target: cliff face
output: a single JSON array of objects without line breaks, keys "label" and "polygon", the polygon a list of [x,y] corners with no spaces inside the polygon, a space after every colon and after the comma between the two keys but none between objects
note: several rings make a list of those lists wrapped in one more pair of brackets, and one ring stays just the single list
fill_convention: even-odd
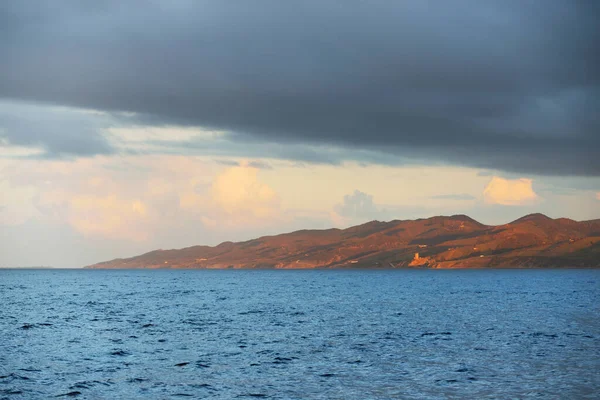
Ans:
[{"label": "cliff face", "polygon": [[507,224],[498,226],[486,226],[464,215],[413,220],[384,222],[374,221],[347,229],[307,230],[256,239],[238,243],[226,242],[214,247],[198,246],[176,250],[158,250],[136,257],[114,260],[93,265],[86,268],[261,268],[521,268],[600,268],[600,220],[577,222],[566,218],[552,219],[540,214],[532,214]]}]

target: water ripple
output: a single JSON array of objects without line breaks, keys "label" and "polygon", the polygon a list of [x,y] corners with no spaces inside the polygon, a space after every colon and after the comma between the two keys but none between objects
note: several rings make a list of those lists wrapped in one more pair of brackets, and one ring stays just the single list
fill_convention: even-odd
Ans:
[{"label": "water ripple", "polygon": [[0,270],[0,399],[59,398],[163,398],[180,397],[226,399],[237,398],[375,399],[480,398],[596,398],[600,385],[600,288],[598,271],[166,271]]}]

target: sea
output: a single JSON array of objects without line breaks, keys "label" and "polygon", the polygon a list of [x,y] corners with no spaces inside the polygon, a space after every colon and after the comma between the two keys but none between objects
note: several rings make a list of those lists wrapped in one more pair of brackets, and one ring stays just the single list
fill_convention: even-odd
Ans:
[{"label": "sea", "polygon": [[169,399],[173,398],[214,399],[262,398],[268,399],[600,399],[600,270],[63,270],[0,270],[0,399]]}]

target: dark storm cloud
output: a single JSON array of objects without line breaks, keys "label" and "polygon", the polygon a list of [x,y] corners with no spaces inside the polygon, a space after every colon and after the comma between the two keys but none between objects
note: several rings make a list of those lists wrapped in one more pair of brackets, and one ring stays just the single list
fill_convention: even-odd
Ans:
[{"label": "dark storm cloud", "polygon": [[0,96],[106,110],[138,112],[154,123],[196,125],[233,132],[229,139],[270,144],[322,144],[380,152],[385,159],[395,156],[526,173],[562,175],[600,175],[600,138],[597,111],[600,106],[600,62],[595,50],[600,37],[596,26],[600,2],[580,0],[542,0],[372,1],[233,2],[211,1],[122,2],[34,1],[0,1]]}]

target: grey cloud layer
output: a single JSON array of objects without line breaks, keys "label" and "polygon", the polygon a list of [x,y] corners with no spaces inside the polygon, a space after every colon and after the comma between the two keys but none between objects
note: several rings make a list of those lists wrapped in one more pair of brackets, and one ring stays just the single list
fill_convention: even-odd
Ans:
[{"label": "grey cloud layer", "polygon": [[399,156],[519,172],[561,175],[600,175],[599,135],[600,61],[593,48],[600,38],[596,23],[600,7],[598,2],[581,0],[467,0],[428,2],[409,0],[398,2],[323,1],[281,2],[166,1],[149,3],[105,1],[90,3],[19,0],[0,2],[0,52],[6,56],[0,66],[0,96],[114,111],[135,111],[154,123],[196,125],[229,131],[236,141],[287,144],[324,144],[379,152],[386,158]]},{"label": "grey cloud layer", "polygon": [[38,105],[16,103],[0,101],[0,139],[12,146],[20,146],[39,147],[43,152],[42,157],[85,156],[113,153],[114,150],[101,131],[116,122],[108,115],[92,115],[76,110]]}]

